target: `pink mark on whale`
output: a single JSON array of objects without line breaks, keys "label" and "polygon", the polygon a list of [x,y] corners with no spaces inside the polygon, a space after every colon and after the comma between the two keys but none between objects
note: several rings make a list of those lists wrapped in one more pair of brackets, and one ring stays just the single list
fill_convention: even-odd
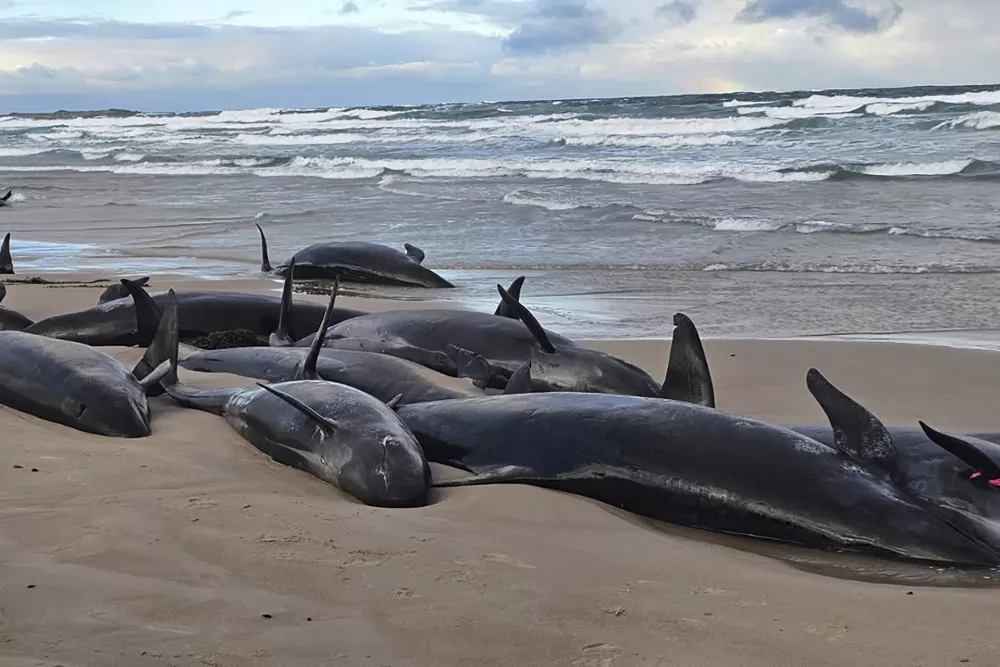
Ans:
[{"label": "pink mark on whale", "polygon": [[[989,480],[989,484],[994,486],[1000,488],[1000,478],[996,479]],[[983,474],[979,472],[974,472],[970,477],[970,479],[974,479],[979,477]]]}]

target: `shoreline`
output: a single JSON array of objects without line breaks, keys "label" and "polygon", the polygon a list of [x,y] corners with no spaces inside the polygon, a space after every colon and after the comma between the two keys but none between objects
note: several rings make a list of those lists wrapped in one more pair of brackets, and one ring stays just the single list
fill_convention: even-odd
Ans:
[{"label": "shoreline", "polygon": [[[736,335],[715,335],[701,331],[703,341],[836,341],[877,342],[958,349],[1000,351],[1000,329],[972,329],[883,332],[837,332],[790,335],[767,333]],[[483,303],[481,299],[467,298],[453,291],[445,295],[438,290],[403,290],[395,289],[396,293],[380,294],[384,287],[346,283],[341,285],[340,303],[345,306],[373,311],[401,308],[450,308],[487,311],[494,309],[494,304]],[[121,277],[150,276],[153,291],[158,291],[156,284],[170,285],[177,289],[200,289],[265,293],[281,296],[282,279],[257,273],[233,276],[203,277],[180,273],[130,272],[115,274]],[[30,286],[54,289],[102,289],[118,280],[103,272],[76,269],[56,272],[46,271],[0,276],[0,281],[16,287]],[[589,335],[572,337],[583,344],[594,342],[622,342],[653,343],[669,341],[672,325],[664,335],[624,337],[619,335]],[[298,283],[294,298],[324,302],[325,297],[308,288],[309,283]],[[11,289],[5,302],[8,306],[20,302],[16,295],[19,289]],[[559,324],[542,321],[544,327],[559,331]],[[35,278],[50,282],[41,284],[29,282]],[[695,324],[701,328],[701,322],[695,319]],[[550,303],[555,297],[545,297]],[[571,300],[577,295],[570,295],[566,299]]]}]

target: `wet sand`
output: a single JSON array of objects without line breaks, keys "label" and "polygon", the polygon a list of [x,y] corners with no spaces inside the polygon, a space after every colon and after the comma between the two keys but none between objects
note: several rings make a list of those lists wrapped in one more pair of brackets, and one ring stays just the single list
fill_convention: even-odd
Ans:
[{"label": "wet sand", "polygon": [[[660,531],[591,500],[520,485],[441,490],[425,509],[389,510],[366,507],[305,473],[272,462],[240,438],[221,418],[153,399],[153,437],[135,440],[101,439],[0,407],[0,665],[533,665],[747,667],[816,665],[995,665],[1000,590],[865,582],[811,572],[696,531]],[[891,424],[908,425],[921,418],[944,430],[1000,429],[994,398],[1000,371],[1000,354],[987,351],[868,342],[717,340],[705,341],[721,408],[779,422],[822,423],[822,414],[805,389],[805,371],[813,365]],[[93,304],[101,288],[10,284],[4,304],[36,317]],[[670,344],[665,341],[589,341],[659,375],[663,373]],[[264,281],[204,282],[154,277],[151,287],[260,290]],[[205,387],[251,384],[245,378],[184,372],[183,380]],[[342,305],[369,308],[405,305],[345,299]],[[142,350],[111,349],[116,356],[131,365]],[[435,476],[459,473],[434,465]]]}]

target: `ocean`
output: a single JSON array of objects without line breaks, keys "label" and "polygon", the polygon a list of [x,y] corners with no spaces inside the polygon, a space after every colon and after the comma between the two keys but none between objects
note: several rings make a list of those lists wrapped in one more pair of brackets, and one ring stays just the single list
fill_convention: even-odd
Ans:
[{"label": "ocean", "polygon": [[88,271],[112,276],[175,272],[217,279],[259,274],[258,222],[267,231],[273,261],[318,241],[367,240],[402,248],[404,241],[423,248],[427,265],[458,285],[454,291],[349,286],[348,293],[403,299],[444,299],[456,306],[493,310],[497,285],[526,274],[523,299],[545,325],[571,336],[635,338],[669,336],[675,311],[689,314],[705,336],[801,336],[863,334],[988,340],[1000,335],[1000,85],[456,104],[410,107],[233,110],[201,113],[72,113],[0,116],[0,188],[14,189],[13,206],[0,208],[0,232],[10,230],[17,271]]}]

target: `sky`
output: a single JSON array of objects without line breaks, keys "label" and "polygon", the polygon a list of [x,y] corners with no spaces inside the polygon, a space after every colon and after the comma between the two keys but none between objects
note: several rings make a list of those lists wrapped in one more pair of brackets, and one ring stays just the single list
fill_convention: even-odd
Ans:
[{"label": "sky", "polygon": [[163,111],[275,107],[319,107],[494,100],[608,97],[769,90],[1000,83],[1000,0],[108,0],[0,0],[0,111],[44,111],[109,107]]}]

